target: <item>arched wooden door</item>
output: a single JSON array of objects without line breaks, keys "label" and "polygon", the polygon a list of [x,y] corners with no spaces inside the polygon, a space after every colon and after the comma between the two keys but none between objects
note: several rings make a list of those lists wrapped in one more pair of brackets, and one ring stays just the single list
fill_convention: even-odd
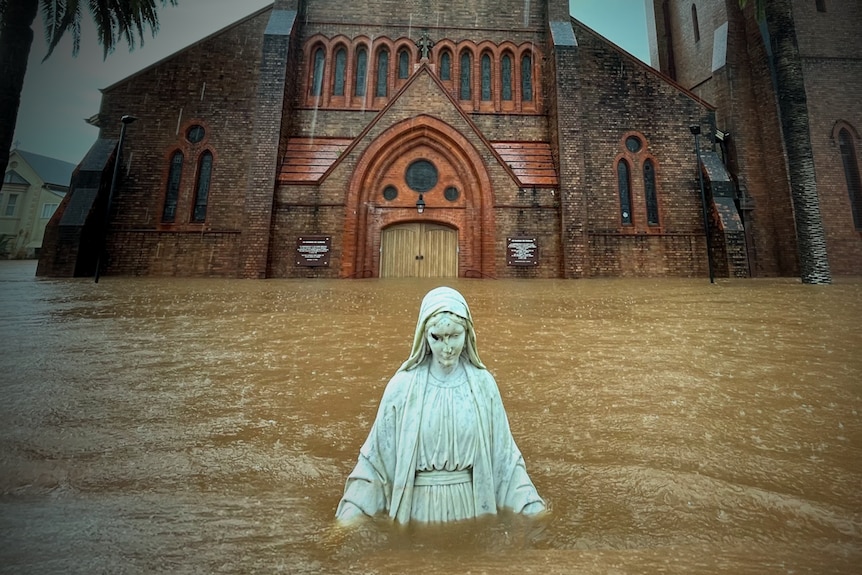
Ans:
[{"label": "arched wooden door", "polygon": [[381,238],[380,278],[391,277],[458,277],[458,231],[445,226],[427,223],[412,223],[392,226],[382,231]]}]

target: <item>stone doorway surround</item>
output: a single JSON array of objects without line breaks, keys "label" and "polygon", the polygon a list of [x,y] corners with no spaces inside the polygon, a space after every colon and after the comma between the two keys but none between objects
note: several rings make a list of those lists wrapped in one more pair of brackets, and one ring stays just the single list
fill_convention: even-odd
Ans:
[{"label": "stone doorway surround", "polygon": [[[420,115],[394,124],[373,141],[363,153],[354,171],[347,195],[344,229],[344,248],[341,277],[377,277],[381,268],[381,238],[383,229],[397,224],[416,223],[431,223],[459,230],[457,270],[461,276],[474,270],[488,276],[494,276],[494,253],[493,193],[488,172],[478,152],[464,136],[445,122],[430,116]],[[420,214],[416,206],[420,192],[425,203],[424,211]],[[433,171],[431,177],[416,178],[417,167],[425,169],[424,176]]]}]

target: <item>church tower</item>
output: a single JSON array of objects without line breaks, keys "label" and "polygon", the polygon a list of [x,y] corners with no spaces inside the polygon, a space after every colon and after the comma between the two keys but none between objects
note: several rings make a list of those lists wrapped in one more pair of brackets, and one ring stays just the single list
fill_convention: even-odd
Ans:
[{"label": "church tower", "polygon": [[716,139],[736,183],[747,234],[753,275],[801,275],[804,282],[827,283],[831,274],[855,274],[862,272],[862,187],[859,175],[861,106],[858,95],[862,86],[862,40],[857,32],[862,22],[862,4],[829,0],[767,0],[764,20],[757,21],[753,1],[742,11],[737,0],[646,0],[652,64],[679,84],[716,106]]}]

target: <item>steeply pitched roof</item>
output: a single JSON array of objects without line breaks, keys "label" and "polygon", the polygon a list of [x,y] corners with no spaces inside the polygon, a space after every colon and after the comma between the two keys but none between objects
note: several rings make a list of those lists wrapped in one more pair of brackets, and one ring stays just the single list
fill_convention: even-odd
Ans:
[{"label": "steeply pitched roof", "polygon": [[13,151],[13,153],[17,152],[30,166],[39,176],[45,184],[50,185],[65,187],[69,186],[72,174],[75,168],[75,164],[18,149]]}]

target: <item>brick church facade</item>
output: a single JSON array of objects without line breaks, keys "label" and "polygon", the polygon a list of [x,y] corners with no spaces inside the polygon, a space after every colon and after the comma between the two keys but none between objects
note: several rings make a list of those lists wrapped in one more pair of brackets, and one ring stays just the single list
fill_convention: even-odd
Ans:
[{"label": "brick church facade", "polygon": [[[262,278],[472,277],[548,278],[702,276],[797,275],[798,269],[792,213],[775,116],[759,98],[762,85],[752,81],[742,96],[736,91],[738,69],[756,78],[753,61],[736,52],[735,39],[756,44],[755,27],[727,2],[724,11],[698,13],[702,30],[728,21],[735,32],[726,34],[725,68],[703,79],[701,59],[683,46],[687,2],[648,2],[657,72],[570,17],[566,0],[478,0],[457,4],[432,1],[348,3],[325,0],[278,0],[268,7],[103,90],[99,138],[73,175],[72,190],[49,224],[37,275],[91,275],[100,259],[104,274]],[[858,174],[859,107],[848,94],[848,110],[822,145],[824,169],[833,169],[823,211],[829,242],[829,259],[835,273],[861,273],[859,227],[839,225],[851,213],[853,172],[841,168],[847,134]],[[115,165],[122,116],[137,118],[125,125],[119,167]],[[690,127],[702,127],[697,155]],[[747,132],[751,120],[768,128]],[[764,109],[746,115],[753,101]]]}]

